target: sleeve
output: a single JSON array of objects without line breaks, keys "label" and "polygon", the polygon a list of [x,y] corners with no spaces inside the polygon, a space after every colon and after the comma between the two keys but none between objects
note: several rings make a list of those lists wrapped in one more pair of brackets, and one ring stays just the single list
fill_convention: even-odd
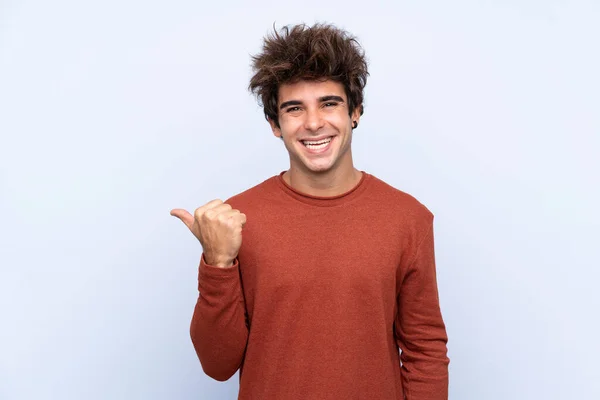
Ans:
[{"label": "sleeve", "polygon": [[235,374],[242,362],[245,352],[248,335],[247,316],[239,269],[239,261],[237,257],[232,267],[222,268],[206,264],[203,253],[200,263],[198,282],[199,297],[196,304],[191,323],[190,334],[196,352],[205,373],[214,379],[221,381],[225,381]]},{"label": "sleeve", "polygon": [[401,371],[405,400],[448,400],[448,371],[449,359],[447,355],[447,335],[440,309],[437,285],[434,250],[433,223],[431,222],[424,235],[406,266],[400,278],[400,283],[397,301],[398,307],[395,324],[395,331],[397,343],[401,351]]}]

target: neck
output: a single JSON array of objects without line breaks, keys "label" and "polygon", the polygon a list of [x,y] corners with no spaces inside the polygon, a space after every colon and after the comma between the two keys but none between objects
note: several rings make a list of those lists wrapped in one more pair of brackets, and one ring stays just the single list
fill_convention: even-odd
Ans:
[{"label": "neck", "polygon": [[330,197],[342,194],[350,190],[356,186],[362,177],[362,173],[351,165],[350,168],[339,168],[321,172],[306,171],[291,167],[282,175],[285,182],[297,191],[313,196],[324,197]]}]

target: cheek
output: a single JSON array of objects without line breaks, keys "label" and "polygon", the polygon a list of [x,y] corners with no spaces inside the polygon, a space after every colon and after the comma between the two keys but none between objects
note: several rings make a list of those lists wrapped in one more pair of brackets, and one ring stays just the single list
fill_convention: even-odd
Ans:
[{"label": "cheek", "polygon": [[328,116],[328,119],[332,125],[336,126],[340,128],[346,128],[346,127],[351,125],[352,120],[348,114],[345,109],[340,109]]},{"label": "cheek", "polygon": [[352,122],[349,119],[347,115],[343,115],[341,116],[336,116],[336,118],[331,120],[331,124],[337,128],[338,130],[343,131],[351,130],[351,126]]},{"label": "cheek", "polygon": [[289,118],[281,118],[280,121],[280,130],[284,135],[288,134],[294,134],[302,125],[300,118],[291,118],[287,117]]}]

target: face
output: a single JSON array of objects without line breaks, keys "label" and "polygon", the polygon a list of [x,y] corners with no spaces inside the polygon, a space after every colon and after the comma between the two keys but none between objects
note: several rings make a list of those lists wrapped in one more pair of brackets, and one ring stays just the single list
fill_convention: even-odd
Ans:
[{"label": "face", "polygon": [[307,173],[320,173],[339,168],[353,169],[351,149],[352,129],[353,120],[358,123],[360,115],[358,108],[350,114],[344,87],[340,82],[328,81],[301,81],[294,83],[280,85],[278,93],[278,106],[279,128],[274,121],[270,121],[271,127],[275,136],[282,137],[290,156],[291,168]]}]

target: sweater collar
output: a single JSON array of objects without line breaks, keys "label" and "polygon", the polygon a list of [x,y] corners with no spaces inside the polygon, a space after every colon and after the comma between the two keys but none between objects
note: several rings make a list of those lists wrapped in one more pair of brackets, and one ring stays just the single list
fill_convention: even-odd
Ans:
[{"label": "sweater collar", "polygon": [[362,176],[358,183],[351,189],[344,193],[334,196],[315,196],[304,193],[297,190],[292,187],[283,179],[283,174],[287,171],[283,171],[276,176],[274,178],[278,185],[285,193],[299,201],[311,205],[324,207],[331,206],[335,206],[348,203],[361,195],[367,187],[371,179],[371,175],[361,170]]}]

